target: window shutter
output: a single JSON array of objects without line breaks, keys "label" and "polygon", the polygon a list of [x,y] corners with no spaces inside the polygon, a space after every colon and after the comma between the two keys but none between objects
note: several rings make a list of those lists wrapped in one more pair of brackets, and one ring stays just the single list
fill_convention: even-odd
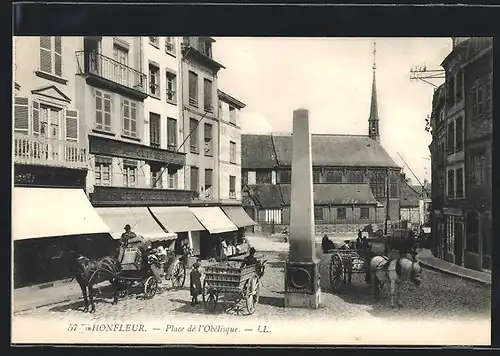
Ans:
[{"label": "window shutter", "polygon": [[34,100],[32,102],[32,129],[34,134],[39,134],[40,132],[40,105],[38,101]]},{"label": "window shutter", "polygon": [[40,39],[40,70],[44,72],[51,73],[52,73],[52,64],[51,47],[52,49],[51,42],[51,37],[47,36],[41,36]]},{"label": "window shutter", "polygon": [[130,108],[130,122],[131,128],[130,126],[132,136],[135,137],[139,136],[138,135],[137,128],[137,116],[136,103],[133,103],[132,101]]},{"label": "window shutter", "polygon": [[79,114],[77,110],[71,110],[67,109],[66,112],[65,124],[66,134],[66,140],[77,141],[78,141],[78,134],[79,118]]},{"label": "window shutter", "polygon": [[56,36],[55,38],[54,36],[54,65],[55,75],[62,77],[62,40],[60,36]]},{"label": "window shutter", "polygon": [[15,97],[14,104],[14,128],[15,132],[29,133],[29,99],[24,97]]}]

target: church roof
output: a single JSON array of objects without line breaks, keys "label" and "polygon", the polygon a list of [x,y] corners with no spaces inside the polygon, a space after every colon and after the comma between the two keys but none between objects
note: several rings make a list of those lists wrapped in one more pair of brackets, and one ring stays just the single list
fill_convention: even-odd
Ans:
[{"label": "church roof", "polygon": [[260,184],[258,185],[248,185],[249,191],[249,195],[253,196],[255,203],[263,208],[271,209],[274,208],[280,208],[283,204],[283,199],[279,185],[267,184]]},{"label": "church roof", "polygon": [[371,103],[369,121],[379,121],[378,112],[377,92],[376,85],[376,79],[375,70],[373,71],[372,90]]},{"label": "church roof", "polygon": [[[376,205],[377,202],[368,184],[334,184],[336,183],[326,184],[313,184],[314,198],[314,205]],[[291,184],[280,184],[283,200],[285,205],[290,205],[291,197]]]},{"label": "church roof", "polygon": [[[399,168],[379,142],[367,136],[360,135],[311,134],[313,166],[349,167],[388,167]],[[272,140],[277,157],[277,161],[280,166],[291,166],[292,158],[292,134],[287,135],[273,136]],[[258,151],[248,152],[246,148],[242,151],[242,155],[251,154],[255,155]],[[242,163],[242,168],[258,168],[256,167],[246,166]]]},{"label": "church roof", "polygon": [[241,136],[241,160],[242,168],[259,169],[270,169],[276,167],[277,163],[271,135],[265,135],[245,134]]}]

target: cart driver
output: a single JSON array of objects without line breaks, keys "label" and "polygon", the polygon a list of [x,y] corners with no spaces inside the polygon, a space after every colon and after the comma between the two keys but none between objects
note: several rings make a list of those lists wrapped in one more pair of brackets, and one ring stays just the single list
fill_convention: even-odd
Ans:
[{"label": "cart driver", "polygon": [[255,248],[251,247],[249,251],[249,255],[244,258],[242,264],[240,268],[242,268],[246,266],[249,266],[257,264],[257,258],[254,256],[256,252]]},{"label": "cart driver", "polygon": [[129,240],[137,236],[134,232],[131,231],[131,226],[128,224],[126,224],[124,228],[125,230],[124,234],[123,232],[120,239],[120,244],[124,247],[127,245]]}]

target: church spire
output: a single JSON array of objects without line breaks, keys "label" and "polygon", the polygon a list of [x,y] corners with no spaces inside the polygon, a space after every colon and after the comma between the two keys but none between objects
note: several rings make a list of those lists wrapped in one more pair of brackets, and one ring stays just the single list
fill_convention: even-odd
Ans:
[{"label": "church spire", "polygon": [[370,115],[368,120],[369,122],[369,137],[376,140],[376,141],[380,141],[379,125],[378,108],[377,100],[376,81],[376,44],[377,43],[373,42],[373,65],[372,94],[371,98]]}]

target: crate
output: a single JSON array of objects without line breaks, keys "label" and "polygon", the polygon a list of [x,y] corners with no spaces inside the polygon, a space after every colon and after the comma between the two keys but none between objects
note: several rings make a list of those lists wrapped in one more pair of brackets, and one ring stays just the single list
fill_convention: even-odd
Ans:
[{"label": "crate", "polygon": [[245,284],[255,273],[256,265],[247,266],[241,269],[235,264],[223,263],[218,265],[208,266],[205,269],[205,277],[206,285],[220,290],[233,291],[237,291],[242,290]]},{"label": "crate", "polygon": [[120,262],[121,264],[122,270],[126,271],[131,270],[139,270],[141,267],[142,258],[142,254],[139,248],[133,247],[131,248],[126,248],[123,252],[123,254]]}]

